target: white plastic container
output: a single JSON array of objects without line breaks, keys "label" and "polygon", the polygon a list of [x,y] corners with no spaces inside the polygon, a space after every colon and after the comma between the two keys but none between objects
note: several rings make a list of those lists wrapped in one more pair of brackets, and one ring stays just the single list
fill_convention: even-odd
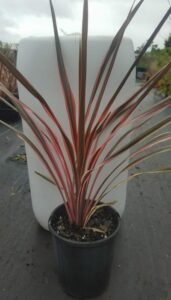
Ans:
[{"label": "white plastic container", "polygon": [[[54,41],[54,38],[28,38],[21,41],[19,47],[17,63],[18,68],[42,95],[45,98],[62,125],[68,133],[69,129],[62,91],[59,78]],[[54,186],[35,174],[35,170],[47,174],[42,164],[27,144],[26,146],[32,203],[34,214],[41,226],[47,229],[48,219],[51,213],[61,202],[59,191]],[[101,111],[104,105],[119,84],[134,59],[134,53],[132,41],[130,39],[124,38],[120,47],[116,62],[109,81],[103,100]],[[87,99],[90,94],[97,72],[112,39],[112,37],[89,37],[88,44],[88,63],[87,86]],[[69,37],[62,37],[61,41],[65,64],[74,93],[78,100],[78,57],[79,53],[78,42],[78,37],[71,36]],[[125,207],[126,195],[126,184],[110,193],[105,200],[110,201],[114,199],[119,200],[115,206],[121,217]],[[45,114],[36,100],[24,87],[19,84],[19,93],[20,99],[38,113],[44,118]],[[117,99],[114,106],[124,102],[133,91],[135,87],[135,72],[132,73]],[[35,141],[33,134],[25,123],[23,123],[24,132],[30,137],[32,141]],[[115,163],[111,163],[108,167],[103,175],[113,167]],[[126,171],[119,179],[126,179],[127,173]]]}]

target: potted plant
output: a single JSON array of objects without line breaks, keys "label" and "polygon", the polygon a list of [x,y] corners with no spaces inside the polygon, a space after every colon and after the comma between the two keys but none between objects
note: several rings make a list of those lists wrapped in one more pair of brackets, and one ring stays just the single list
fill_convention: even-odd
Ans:
[{"label": "potted plant", "polygon": [[[10,98],[14,109],[16,109],[34,134],[37,140],[36,144],[26,135],[2,121],[0,122],[12,130],[33,149],[48,171],[49,176],[36,172],[41,178],[56,186],[60,193],[63,203],[53,211],[49,219],[49,229],[52,235],[57,263],[58,276],[62,286],[67,293],[78,298],[93,297],[101,294],[106,288],[109,277],[113,251],[114,239],[120,225],[120,218],[117,212],[110,206],[115,200],[109,203],[103,203],[104,196],[126,181],[117,182],[119,175],[126,170],[130,169],[139,163],[151,157],[171,150],[171,146],[163,146],[162,143],[171,140],[171,132],[159,133],[160,129],[168,126],[171,122],[171,115],[148,129],[132,137],[131,142],[126,139],[132,134],[137,133],[149,119],[171,105],[171,98],[170,96],[130,119],[132,114],[155,85],[170,69],[171,62],[167,63],[163,68],[152,77],[121,105],[114,109],[112,106],[132,71],[152,42],[154,38],[171,13],[170,7],[142,49],[140,53],[107,103],[99,117],[98,113],[105,91],[125,30],[141,5],[143,0],[132,6],[126,19],[113,39],[99,70],[88,105],[85,105],[86,93],[87,51],[88,17],[88,1],[84,0],[82,34],[80,41],[79,64],[79,96],[76,102],[67,74],[58,32],[54,10],[51,0],[50,4],[54,29],[57,58],[67,115],[70,124],[71,140],[68,136],[50,107],[43,97],[28,81],[1,53],[0,62],[6,66],[17,79],[37,100],[41,105],[46,114],[47,120],[43,119],[40,115],[10,93],[5,86],[1,83],[0,90]],[[107,164],[111,164],[123,153],[132,147],[137,147],[129,156],[130,162],[127,157],[119,162],[100,184],[98,188],[94,190],[95,183]],[[127,180],[131,179],[142,174],[158,173],[171,171],[171,166],[165,168],[141,172],[131,175]],[[116,138],[115,144],[105,153],[106,147]],[[116,137],[119,130],[121,131],[120,138]],[[52,128],[49,124],[48,120],[54,123]],[[154,149],[154,145],[160,145],[160,148]],[[122,128],[127,128],[126,132],[122,133]],[[64,152],[61,147],[61,140],[65,150]]]}]

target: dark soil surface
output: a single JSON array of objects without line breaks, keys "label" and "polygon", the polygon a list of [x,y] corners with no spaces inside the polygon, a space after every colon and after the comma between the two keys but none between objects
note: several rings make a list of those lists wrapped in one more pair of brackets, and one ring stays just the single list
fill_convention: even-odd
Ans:
[{"label": "dark soil surface", "polygon": [[77,241],[82,242],[88,242],[100,240],[106,238],[112,234],[116,229],[118,225],[119,219],[118,214],[113,210],[109,207],[103,207],[97,210],[84,228],[70,223],[65,209],[63,205],[62,207],[59,214],[56,213],[56,214],[52,220],[52,228],[61,236],[68,239]]}]

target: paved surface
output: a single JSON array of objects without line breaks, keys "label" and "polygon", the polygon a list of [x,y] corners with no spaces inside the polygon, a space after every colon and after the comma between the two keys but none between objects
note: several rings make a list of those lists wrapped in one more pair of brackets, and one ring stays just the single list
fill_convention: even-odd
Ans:
[{"label": "paved surface", "polygon": [[[21,161],[11,161],[9,157],[14,156],[18,153],[22,154],[24,150],[20,143],[10,131],[1,126],[0,129],[0,300],[68,300],[70,299],[60,288],[57,280],[50,236],[48,232],[44,231],[36,222],[33,216],[31,205],[27,169],[26,165]],[[164,175],[140,177],[131,182],[128,187],[127,201],[127,205],[121,228],[116,240],[115,255],[110,284],[107,292],[98,300],[171,300],[171,196],[171,174]],[[171,160],[171,154],[165,154],[160,159],[156,156],[152,163],[141,164],[139,168],[143,169],[147,167],[152,168],[163,165],[167,166]],[[20,121],[14,125],[20,128]],[[171,114],[171,110],[167,110],[166,114]]]}]

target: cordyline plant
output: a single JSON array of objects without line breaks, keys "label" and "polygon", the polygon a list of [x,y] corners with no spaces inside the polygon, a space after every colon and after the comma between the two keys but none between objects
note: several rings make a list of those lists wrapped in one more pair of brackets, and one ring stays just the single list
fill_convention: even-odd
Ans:
[{"label": "cordyline plant", "polygon": [[[156,84],[167,72],[171,66],[171,61],[152,77],[122,104],[116,108],[112,106],[131,73],[171,13],[170,7],[147,41],[142,50],[125,75],[100,115],[98,115],[99,110],[111,72],[115,63],[118,52],[125,30],[142,4],[143,0],[138,1],[137,5],[133,4],[124,22],[114,37],[99,69],[88,104],[86,105],[87,48],[88,22],[88,0],[84,0],[83,10],[82,33],[80,40],[79,55],[79,96],[77,100],[74,95],[67,74],[59,37],[53,5],[51,0],[50,5],[53,23],[58,67],[64,98],[66,110],[70,126],[70,133],[65,132],[62,126],[44,98],[32,85],[1,53],[0,62],[5,65],[16,78],[35,98],[40,104],[46,113],[47,121],[17,98],[11,94],[5,86],[1,83],[0,90],[10,98],[14,108],[18,111],[22,118],[28,125],[35,136],[40,147],[33,143],[26,135],[2,121],[0,122],[15,132],[19,138],[25,141],[34,151],[42,162],[48,172],[49,176],[36,172],[42,177],[55,185],[59,191],[68,215],[69,221],[80,226],[85,226],[92,215],[98,208],[108,204],[102,204],[103,197],[113,189],[124,183],[116,181],[120,174],[155,155],[171,150],[171,145],[154,149],[154,146],[171,140],[171,132],[159,133],[160,129],[168,126],[171,122],[171,115],[149,129],[134,136],[131,141],[127,141],[127,137],[136,132],[152,117],[171,105],[171,97],[167,97],[158,104],[154,105],[144,112],[130,119],[132,114]],[[99,185],[95,184],[104,168],[115,160],[115,166]],[[127,181],[141,174],[158,173],[171,171],[171,167],[142,172],[129,176]],[[118,160],[119,156],[132,148],[136,145],[136,150],[132,151],[126,158]],[[55,124],[56,130],[49,125],[48,118]],[[102,155],[111,141],[112,143],[108,152]],[[119,140],[115,135],[120,131]],[[120,130],[127,128],[126,133]],[[99,139],[103,135],[102,141]],[[63,145],[61,147],[61,137]]]}]

